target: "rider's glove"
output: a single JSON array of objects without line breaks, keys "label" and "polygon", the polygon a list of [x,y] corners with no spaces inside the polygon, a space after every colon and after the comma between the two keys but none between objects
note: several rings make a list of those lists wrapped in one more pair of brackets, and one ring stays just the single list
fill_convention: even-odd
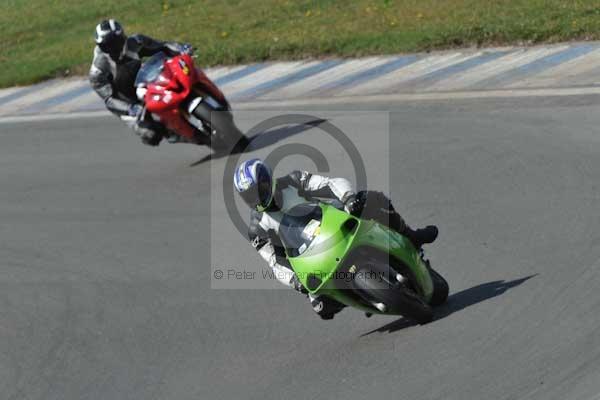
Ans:
[{"label": "rider's glove", "polygon": [[192,55],[194,50],[192,45],[188,43],[184,43],[179,46],[180,48],[179,50],[181,54],[185,54]]},{"label": "rider's glove", "polygon": [[139,104],[133,104],[129,106],[128,114],[131,116],[136,117],[137,117],[141,114],[143,110],[143,106]]},{"label": "rider's glove", "polygon": [[362,211],[362,202],[358,199],[357,199],[355,195],[351,195],[345,200],[344,205],[345,210],[350,214],[356,216]]}]

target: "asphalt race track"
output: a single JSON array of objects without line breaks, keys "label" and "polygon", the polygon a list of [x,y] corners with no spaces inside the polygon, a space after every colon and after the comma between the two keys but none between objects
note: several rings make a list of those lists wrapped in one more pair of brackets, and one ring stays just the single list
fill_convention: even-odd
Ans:
[{"label": "asphalt race track", "polygon": [[[450,302],[438,310],[435,322],[417,327],[400,318],[375,316],[368,319],[355,310],[344,310],[332,321],[319,321],[304,298],[291,290],[241,290],[211,289],[211,273],[221,256],[259,266],[260,258],[228,224],[223,204],[213,200],[223,189],[213,178],[224,168],[226,158],[200,161],[209,152],[191,145],[162,145],[157,149],[146,148],[120,123],[110,117],[0,124],[0,392],[3,399],[441,399],[596,399],[600,390],[600,96],[385,104],[351,104],[334,106],[341,116],[349,116],[348,136],[361,148],[374,141],[368,118],[356,118],[355,110],[391,110],[389,174],[370,171],[369,187],[389,186],[395,205],[412,225],[439,224],[442,235],[428,251],[433,264],[450,281]],[[297,130],[265,139],[251,154],[261,156],[286,143],[318,135],[315,129]],[[352,175],[335,156],[330,163],[332,175]],[[239,126],[249,128],[251,120],[239,119]],[[376,150],[365,150],[365,157],[378,156]]]}]

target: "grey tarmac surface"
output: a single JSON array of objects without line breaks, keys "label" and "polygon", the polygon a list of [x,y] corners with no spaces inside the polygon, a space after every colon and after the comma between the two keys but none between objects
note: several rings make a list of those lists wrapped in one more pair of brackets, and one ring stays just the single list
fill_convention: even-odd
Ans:
[{"label": "grey tarmac surface", "polygon": [[[576,97],[381,104],[353,104],[332,106],[343,115],[355,116],[354,109],[391,110],[390,174],[369,179],[372,189],[389,183],[395,205],[412,225],[439,224],[442,234],[427,254],[452,287],[449,303],[438,310],[435,322],[417,327],[395,316],[366,318],[357,311],[344,310],[332,321],[319,321],[305,299],[291,290],[211,290],[211,270],[220,255],[262,266],[254,250],[228,228],[222,205],[210,200],[222,187],[212,184],[211,175],[223,168],[225,158],[192,165],[208,152],[191,145],[164,145],[155,150],[145,147],[116,120],[109,118],[0,124],[0,392],[5,399],[235,399],[596,399],[600,393],[600,97]],[[359,119],[347,134],[362,148],[370,143],[368,119]],[[310,130],[290,136],[283,135],[250,154],[259,156],[282,144],[315,134]],[[332,175],[345,174],[336,158],[331,165]],[[222,247],[211,254],[211,241],[222,240]],[[238,123],[246,129],[250,122],[242,119]]]}]

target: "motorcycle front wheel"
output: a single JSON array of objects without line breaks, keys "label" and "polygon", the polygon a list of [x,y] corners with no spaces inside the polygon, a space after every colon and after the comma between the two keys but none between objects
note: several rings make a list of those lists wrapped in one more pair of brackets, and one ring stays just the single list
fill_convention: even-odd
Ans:
[{"label": "motorcycle front wheel", "polygon": [[448,298],[449,290],[449,286],[447,281],[436,271],[427,263],[428,269],[433,282],[434,290],[430,303],[433,306],[438,306],[446,302]]},{"label": "motorcycle front wheel", "polygon": [[408,282],[403,283],[398,281],[396,272],[393,268],[386,264],[376,263],[370,263],[360,268],[354,277],[353,284],[355,290],[362,299],[371,304],[381,312],[388,314],[399,314],[420,324],[425,324],[432,321],[433,317],[433,312],[431,306],[424,301],[415,291],[411,289]]}]

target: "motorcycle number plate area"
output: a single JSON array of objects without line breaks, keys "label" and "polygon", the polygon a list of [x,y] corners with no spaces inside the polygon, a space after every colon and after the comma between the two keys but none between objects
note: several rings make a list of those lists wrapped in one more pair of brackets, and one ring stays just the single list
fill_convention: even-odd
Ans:
[{"label": "motorcycle number plate area", "polygon": [[318,220],[312,219],[314,220],[309,221],[303,230],[302,235],[303,235],[305,239],[309,240],[309,241],[314,239],[320,232],[320,228],[321,222]]}]

